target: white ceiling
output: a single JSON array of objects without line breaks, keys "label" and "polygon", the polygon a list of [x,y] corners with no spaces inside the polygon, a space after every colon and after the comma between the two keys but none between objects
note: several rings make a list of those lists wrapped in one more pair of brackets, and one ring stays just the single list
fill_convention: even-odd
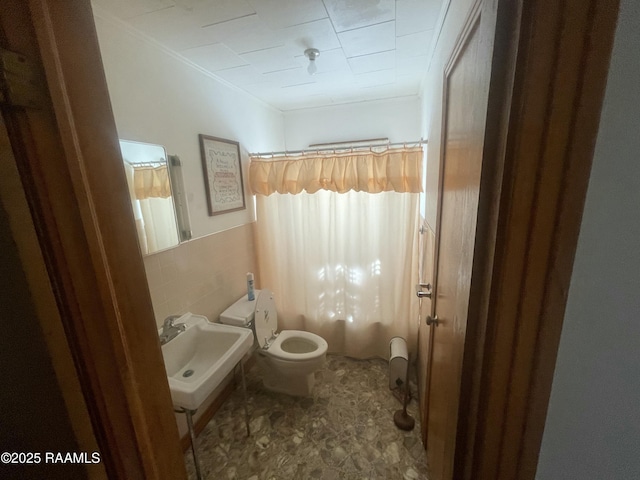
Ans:
[{"label": "white ceiling", "polygon": [[[417,94],[426,71],[433,34],[440,11],[442,0],[93,0],[94,4],[209,72],[283,111],[288,110]],[[314,47],[322,52],[316,61],[318,72],[312,76],[307,73],[308,59],[303,55],[304,49]]]}]

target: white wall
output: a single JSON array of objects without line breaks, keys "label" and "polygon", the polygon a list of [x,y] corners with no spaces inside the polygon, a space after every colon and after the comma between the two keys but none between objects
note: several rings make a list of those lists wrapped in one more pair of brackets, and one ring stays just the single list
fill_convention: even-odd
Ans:
[{"label": "white wall", "polygon": [[640,44],[640,4],[634,0],[622,0],[619,20],[599,132],[568,300],[537,474],[538,480],[575,479],[640,479],[640,134],[640,56],[637,49]]},{"label": "white wall", "polygon": [[168,154],[178,154],[183,162],[183,172],[194,237],[210,234],[251,222],[255,217],[253,203],[245,192],[247,210],[209,217],[207,209],[198,133],[239,141],[243,159],[245,187],[246,192],[246,169],[249,151],[279,150],[284,147],[284,120],[281,112],[236,89],[222,83],[164,50],[154,43],[94,6],[98,36],[116,123],[120,138],[164,145]]},{"label": "white wall", "polygon": [[416,141],[420,139],[420,100],[416,95],[389,99],[299,110],[285,112],[284,126],[287,150],[305,149],[311,144],[378,138],[388,138],[392,142]]}]

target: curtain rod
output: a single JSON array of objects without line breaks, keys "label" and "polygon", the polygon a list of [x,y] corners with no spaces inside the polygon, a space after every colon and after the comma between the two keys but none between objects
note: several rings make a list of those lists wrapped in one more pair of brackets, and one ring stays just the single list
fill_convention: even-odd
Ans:
[{"label": "curtain rod", "polygon": [[317,147],[320,148],[326,148],[333,147],[338,145],[349,146],[354,146],[358,144],[363,147],[375,144],[385,144],[389,143],[388,137],[381,137],[379,138],[370,139],[354,140],[337,142],[310,144],[309,148]]},{"label": "curtain rod", "polygon": [[346,144],[342,147],[332,148],[323,148],[285,151],[273,152],[266,152],[250,153],[250,157],[268,157],[292,155],[303,155],[308,153],[335,152],[353,151],[365,149],[370,149],[382,147],[388,147],[386,148],[405,146],[419,146],[427,144],[427,140],[421,139],[417,141],[406,142],[384,143],[364,145],[349,147],[345,145],[358,143],[357,141],[351,142],[338,142],[329,145],[337,145]]}]

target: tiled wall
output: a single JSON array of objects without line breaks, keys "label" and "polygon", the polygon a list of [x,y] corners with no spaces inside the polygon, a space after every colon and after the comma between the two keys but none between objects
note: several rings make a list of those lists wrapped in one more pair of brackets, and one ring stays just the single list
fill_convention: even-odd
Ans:
[{"label": "tiled wall", "polygon": [[159,327],[167,316],[189,312],[206,316],[214,322],[224,310],[246,292],[246,272],[256,272],[257,268],[253,236],[253,224],[247,224],[235,228],[187,242],[173,249],[149,256],[144,259],[145,267],[156,319]]}]

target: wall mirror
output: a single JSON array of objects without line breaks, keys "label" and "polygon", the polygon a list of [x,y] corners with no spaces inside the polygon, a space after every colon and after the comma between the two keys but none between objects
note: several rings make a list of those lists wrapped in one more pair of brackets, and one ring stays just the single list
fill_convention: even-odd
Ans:
[{"label": "wall mirror", "polygon": [[183,240],[190,239],[189,228],[184,226],[189,220],[182,192],[180,165],[179,158],[167,156],[164,146],[124,140],[120,140],[120,144],[140,247],[143,255],[147,255],[176,246]]}]

